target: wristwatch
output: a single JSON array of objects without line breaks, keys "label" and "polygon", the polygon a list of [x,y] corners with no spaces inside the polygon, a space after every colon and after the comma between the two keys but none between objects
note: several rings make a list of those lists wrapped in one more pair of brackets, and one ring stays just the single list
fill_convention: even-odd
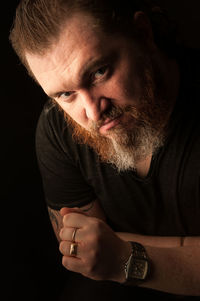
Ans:
[{"label": "wristwatch", "polygon": [[132,247],[132,252],[128,260],[125,264],[124,271],[125,271],[126,281],[123,283],[126,285],[138,285],[145,281],[147,278],[149,274],[149,262],[147,254],[145,249],[141,244],[134,242],[130,242]]}]

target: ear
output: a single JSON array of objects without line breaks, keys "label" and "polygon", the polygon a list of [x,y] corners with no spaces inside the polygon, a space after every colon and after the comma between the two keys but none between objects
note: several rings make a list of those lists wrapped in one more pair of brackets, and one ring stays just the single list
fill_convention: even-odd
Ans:
[{"label": "ear", "polygon": [[137,11],[134,15],[134,24],[135,32],[137,37],[144,45],[148,44],[148,46],[155,48],[155,44],[154,39],[151,22],[150,21],[148,17],[145,13],[141,11]]}]

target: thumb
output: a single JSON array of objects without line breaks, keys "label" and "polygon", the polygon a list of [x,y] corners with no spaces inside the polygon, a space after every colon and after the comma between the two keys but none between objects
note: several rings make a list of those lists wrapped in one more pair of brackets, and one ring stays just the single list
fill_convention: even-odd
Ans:
[{"label": "thumb", "polygon": [[60,209],[60,212],[61,216],[65,217],[63,216],[70,213],[77,213],[84,214],[84,213],[81,209],[77,207],[73,208],[64,207]]}]

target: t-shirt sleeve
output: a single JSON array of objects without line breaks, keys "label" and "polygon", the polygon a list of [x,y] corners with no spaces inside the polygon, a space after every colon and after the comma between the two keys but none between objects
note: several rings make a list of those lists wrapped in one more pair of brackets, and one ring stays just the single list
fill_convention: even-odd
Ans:
[{"label": "t-shirt sleeve", "polygon": [[43,110],[38,121],[36,132],[36,153],[39,167],[42,179],[44,193],[47,204],[51,209],[59,210],[63,207],[80,207],[89,203],[96,198],[91,186],[87,183],[73,157],[73,149],[71,136],[67,131],[67,127],[61,112],[53,106],[48,106],[46,105]]}]

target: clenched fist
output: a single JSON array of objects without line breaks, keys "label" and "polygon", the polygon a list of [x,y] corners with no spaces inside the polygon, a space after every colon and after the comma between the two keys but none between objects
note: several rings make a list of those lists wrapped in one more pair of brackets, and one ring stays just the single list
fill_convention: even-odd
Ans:
[{"label": "clenched fist", "polygon": [[88,216],[80,210],[63,208],[60,212],[63,217],[63,227],[60,232],[60,236],[61,240],[59,248],[63,256],[62,262],[65,268],[74,272],[80,273],[89,278],[96,280],[110,280],[123,283],[125,280],[124,266],[131,253],[131,246],[129,242],[126,242],[119,238],[111,228],[102,220]]}]

